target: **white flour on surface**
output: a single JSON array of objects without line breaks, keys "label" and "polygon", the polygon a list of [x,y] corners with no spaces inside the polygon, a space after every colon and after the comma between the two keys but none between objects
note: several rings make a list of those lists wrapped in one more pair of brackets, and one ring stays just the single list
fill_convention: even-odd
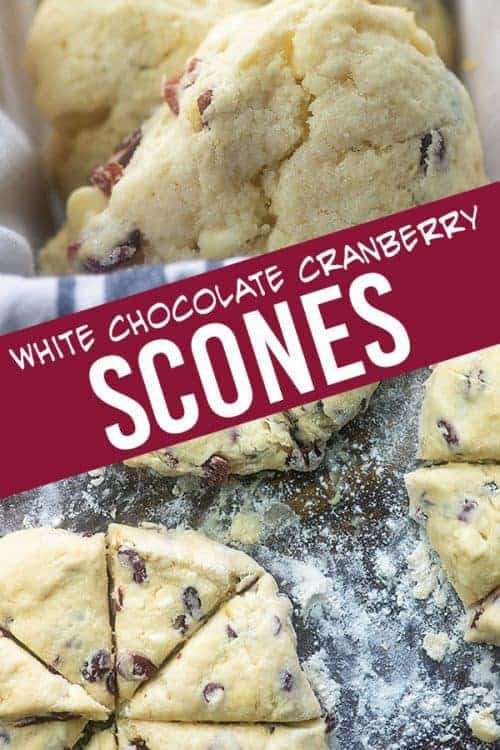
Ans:
[{"label": "white flour on surface", "polygon": [[[418,373],[381,385],[367,414],[348,427],[333,441],[324,466],[312,475],[260,475],[254,479],[232,480],[216,493],[206,494],[196,480],[187,478],[171,483],[148,473],[113,466],[11,499],[0,505],[0,528],[4,531],[40,524],[61,526],[81,531],[103,530],[112,519],[122,523],[159,522],[171,527],[193,527],[253,554],[276,578],[293,601],[301,655],[305,669],[335,727],[330,745],[337,750],[474,750],[487,746],[473,738],[466,721],[472,712],[490,711],[500,719],[496,707],[500,693],[498,650],[464,643],[462,636],[462,608],[417,525],[408,518],[403,475],[415,466],[416,422],[424,374]],[[442,634],[440,651],[429,634]]]}]

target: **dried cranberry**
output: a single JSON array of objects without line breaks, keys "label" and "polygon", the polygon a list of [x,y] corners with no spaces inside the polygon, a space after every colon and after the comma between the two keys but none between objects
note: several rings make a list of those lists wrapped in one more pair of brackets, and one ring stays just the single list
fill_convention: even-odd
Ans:
[{"label": "dried cranberry", "polygon": [[178,93],[179,84],[182,76],[179,75],[171,79],[170,79],[165,82],[163,92],[165,100],[170,109],[175,116],[179,115],[180,110],[179,106]]},{"label": "dried cranberry", "polygon": [[203,690],[203,696],[206,702],[210,704],[218,703],[223,699],[225,690],[223,685],[219,683],[211,682],[206,685]]},{"label": "dried cranberry", "polygon": [[286,670],[282,670],[279,675],[279,683],[281,688],[286,692],[291,692],[294,686],[294,680],[293,676],[290,672]]},{"label": "dried cranberry", "polygon": [[106,679],[106,687],[108,691],[111,695],[117,695],[117,689],[116,674],[113,669],[113,671],[109,673],[108,677]]},{"label": "dried cranberry", "polygon": [[466,499],[463,503],[462,508],[457,517],[461,521],[467,523],[469,522],[472,515],[478,506],[478,502],[475,500]]},{"label": "dried cranberry", "polygon": [[93,683],[100,682],[106,680],[113,669],[113,661],[111,653],[104,649],[97,651],[89,660],[87,660],[84,664],[81,671],[83,678],[87,681]]},{"label": "dried cranberry", "polygon": [[226,627],[226,631],[229,638],[232,639],[237,639],[238,635],[236,631],[234,630],[230,624],[229,623]]},{"label": "dried cranberry", "polygon": [[446,142],[441,130],[432,130],[422,136],[420,146],[420,165],[426,175],[430,166],[438,166],[444,162],[446,155]]},{"label": "dried cranberry", "polygon": [[157,671],[157,667],[150,660],[143,656],[131,653],[127,653],[119,657],[117,665],[118,673],[125,679],[129,681],[134,681],[141,682],[154,676]]},{"label": "dried cranberry", "polygon": [[115,591],[114,598],[115,606],[115,610],[116,612],[120,612],[123,608],[124,596],[123,588],[120,586],[118,586]]},{"label": "dried cranberry", "polygon": [[113,188],[123,175],[123,168],[118,162],[111,162],[103,166],[98,166],[93,171],[90,180],[91,184],[98,188],[106,197],[110,197],[112,192]]},{"label": "dried cranberry", "polygon": [[126,168],[130,162],[136,150],[140,144],[142,139],[142,133],[141,129],[138,129],[132,133],[118,144],[112,156],[110,161],[118,163],[121,167]]},{"label": "dried cranberry", "polygon": [[174,629],[178,630],[183,636],[188,632],[189,626],[185,615],[180,615],[174,619],[173,625]]},{"label": "dried cranberry", "polygon": [[282,628],[282,624],[281,619],[277,616],[273,616],[273,632],[274,636],[278,636],[281,632]]},{"label": "dried cranberry", "polygon": [[446,442],[451,446],[455,446],[459,444],[459,440],[458,435],[455,429],[452,424],[445,420],[439,420],[437,423],[437,427],[443,436]]},{"label": "dried cranberry", "polygon": [[213,90],[209,89],[204,92],[198,96],[197,102],[198,110],[202,117],[207,108],[211,105],[213,98]]},{"label": "dried cranberry", "polygon": [[218,455],[214,455],[203,465],[204,477],[208,487],[215,487],[219,486],[225,482],[230,474],[230,465],[226,459]]},{"label": "dried cranberry", "polygon": [[126,547],[121,547],[117,553],[120,560],[132,570],[133,577],[133,581],[139,584],[144,583],[148,578],[147,570],[145,560],[139,555],[135,549]]},{"label": "dried cranberry", "polygon": [[133,230],[125,239],[125,240],[110,250],[107,256],[103,258],[90,257],[85,260],[82,265],[84,271],[91,273],[100,273],[113,270],[118,267],[129,263],[141,248],[143,243],[143,237],[140,230]]},{"label": "dried cranberry", "polygon": [[202,603],[200,597],[196,588],[192,587],[187,587],[183,593],[183,600],[184,606],[188,614],[195,619],[199,619],[201,613]]}]

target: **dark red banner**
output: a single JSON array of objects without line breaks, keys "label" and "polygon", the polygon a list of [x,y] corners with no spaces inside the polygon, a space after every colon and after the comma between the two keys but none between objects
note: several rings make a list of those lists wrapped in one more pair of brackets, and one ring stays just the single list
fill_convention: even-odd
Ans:
[{"label": "dark red banner", "polygon": [[500,214],[500,184],[496,184],[313,240],[0,338],[1,408],[3,423],[1,497],[326,397],[500,342],[496,306],[499,284],[498,218]]}]

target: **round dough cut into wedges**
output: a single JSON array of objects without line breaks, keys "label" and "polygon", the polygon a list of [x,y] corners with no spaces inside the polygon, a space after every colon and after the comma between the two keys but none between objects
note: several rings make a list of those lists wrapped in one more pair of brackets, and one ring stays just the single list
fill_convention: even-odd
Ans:
[{"label": "round dough cut into wedges", "polygon": [[[106,730],[100,732],[93,736],[93,737],[84,750],[117,750],[117,742],[114,733],[110,730]],[[133,750],[132,748],[128,748],[128,750]]]},{"label": "round dough cut into wedges", "polygon": [[15,722],[23,719],[35,717],[50,717],[54,715],[79,715],[88,719],[103,720],[108,716],[107,710],[91,698],[80,686],[70,684],[66,679],[49,671],[45,666],[11,639],[0,633],[0,721]]},{"label": "round dough cut into wedges", "polygon": [[141,688],[123,709],[122,714],[127,718],[158,721],[219,722],[295,722],[319,718],[321,713],[319,704],[300,666],[296,650],[296,637],[291,621],[292,607],[287,597],[279,595],[276,581],[267,573],[251,589],[228,602],[208,621],[160,671],[156,677]]},{"label": "round dough cut into wedges", "polygon": [[419,469],[405,478],[410,499],[411,515],[417,520],[425,524],[432,545],[439,555],[451,582],[466,606],[480,602],[500,585],[500,466],[477,466],[465,464],[451,464],[441,467]]},{"label": "round dough cut into wedges", "polygon": [[217,543],[194,531],[168,531],[162,527],[148,528],[136,528],[112,524],[108,532],[108,549],[115,613],[115,639],[117,655],[117,677],[120,700],[130,699],[142,682],[153,676],[166,659],[181,642],[191,637],[221,603],[252,585],[264,572],[259,565],[245,554]]},{"label": "round dough cut into wedges", "polygon": [[39,528],[11,533],[0,540],[0,625],[46,664],[74,683],[80,684],[97,701],[108,708],[114,707],[114,663],[110,622],[104,534],[85,537],[61,529]]},{"label": "round dough cut into wedges", "polygon": [[86,724],[86,720],[74,719],[62,721],[47,721],[25,726],[17,726],[6,724],[0,724],[0,748],[7,750],[69,750],[74,747],[81,735]]},{"label": "round dough cut into wedges", "polygon": [[283,471],[287,470],[306,471],[314,470],[322,461],[328,439],[340,430],[360,412],[366,410],[377,384],[364,387],[311,404],[198,439],[126,461],[127,465],[137,468],[146,467],[166,476],[177,476],[187,474],[199,475],[207,484],[216,486],[224,481],[230,474],[247,475],[264,470]]},{"label": "round dough cut into wedges", "polygon": [[469,613],[469,620],[466,635],[466,639],[471,642],[480,643],[488,643],[496,646],[500,646],[500,588],[498,588],[477,607]]},{"label": "round dough cut into wedges", "polygon": [[103,167],[99,190],[106,198],[106,207],[87,213],[78,234],[70,239],[74,267],[91,272],[103,272],[133,262],[161,262],[194,257],[217,258],[269,251],[367,221],[486,183],[479,136],[470,99],[461,83],[445,67],[428,35],[417,27],[412,15],[398,8],[375,5],[359,0],[277,0],[265,6],[226,18],[213,29],[187,65],[182,76],[165,86],[165,101],[145,124],[127,151],[127,167],[121,168],[119,155]]},{"label": "round dough cut into wedges", "polygon": [[119,750],[134,750],[139,747],[143,750],[165,750],[170,747],[180,750],[327,750],[325,724],[319,720],[301,724],[286,726],[241,725],[177,724],[125,721],[118,721]]},{"label": "round dough cut into wedges", "polygon": [[106,160],[118,142],[139,126],[161,100],[161,82],[163,77],[171,78],[177,74],[213,25],[226,15],[259,4],[257,0],[108,0],[86,0],[82,4],[71,0],[44,0],[37,12],[28,41],[28,62],[35,81],[37,101],[42,112],[54,127],[50,160],[51,170],[61,191],[66,194],[87,181],[94,167]]},{"label": "round dough cut into wedges", "polygon": [[475,462],[500,460],[500,345],[456,358],[437,365],[427,383],[420,422],[419,458],[431,461],[464,461]]}]

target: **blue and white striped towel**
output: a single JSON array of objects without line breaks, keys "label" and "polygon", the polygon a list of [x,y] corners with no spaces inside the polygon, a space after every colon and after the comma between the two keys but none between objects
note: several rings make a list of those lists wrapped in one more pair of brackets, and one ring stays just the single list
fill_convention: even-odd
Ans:
[{"label": "blue and white striped towel", "polygon": [[105,275],[25,278],[14,275],[0,275],[0,335],[10,332],[131,295],[167,284],[233,263],[240,259],[233,259],[223,261],[200,261],[181,262],[165,265],[133,267]]}]

